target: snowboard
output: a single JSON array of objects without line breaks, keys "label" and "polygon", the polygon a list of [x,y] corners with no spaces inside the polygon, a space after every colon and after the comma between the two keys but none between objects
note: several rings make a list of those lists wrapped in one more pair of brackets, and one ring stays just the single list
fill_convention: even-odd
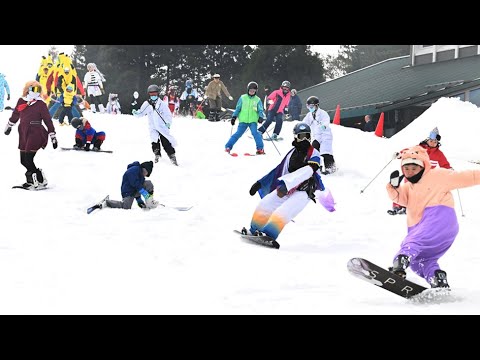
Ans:
[{"label": "snowboard", "polygon": [[233,231],[238,234],[243,238],[253,243],[264,246],[276,249],[279,249],[280,247],[279,243],[275,240],[268,236],[264,236],[246,235],[241,233],[243,232],[236,230]]},{"label": "snowboard", "polygon": [[193,206],[171,206],[163,204],[160,204],[157,206],[161,207],[173,209],[179,211],[187,211],[193,208]]},{"label": "snowboard", "polygon": [[367,260],[360,258],[353,258],[348,261],[347,267],[349,272],[354,276],[364,280],[393,293],[399,296],[409,299],[422,292],[427,289],[427,288],[407,280],[380,267]]},{"label": "snowboard", "polygon": [[98,209],[102,209],[102,203],[110,198],[108,194],[106,197],[96,204],[91,207],[87,208],[87,214],[91,214],[94,211]]},{"label": "snowboard", "polygon": [[19,185],[17,186],[13,186],[12,189],[21,189],[31,191],[37,191],[44,190],[48,189],[48,185],[46,186],[39,185],[39,186],[35,188],[34,186],[24,187],[23,185]]},{"label": "snowboard", "polygon": [[[72,150],[75,151],[82,151],[86,152],[85,150],[81,149],[71,148],[61,147],[61,150],[68,151]],[[109,153],[113,153],[113,151],[109,150],[103,150],[101,149],[97,151],[94,151],[92,148],[89,152],[97,153],[98,152]]]}]

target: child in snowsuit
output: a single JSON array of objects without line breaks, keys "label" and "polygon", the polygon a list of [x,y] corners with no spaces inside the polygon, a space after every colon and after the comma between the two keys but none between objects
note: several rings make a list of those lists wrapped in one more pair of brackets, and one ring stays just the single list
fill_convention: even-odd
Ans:
[{"label": "child in snowsuit", "polygon": [[[455,189],[480,185],[480,170],[455,171],[437,167],[432,169],[427,151],[422,147],[418,145],[405,150],[400,154],[402,176],[395,170],[390,176],[390,181],[386,187],[389,198],[400,205],[407,207],[407,220],[408,232],[393,260],[393,266],[388,270],[400,276],[406,277],[406,269],[410,267],[418,275],[426,280],[433,287],[449,287],[446,272],[440,269],[438,261],[448,250],[454,242],[459,230],[459,226],[455,210],[453,197],[451,191]],[[400,183],[403,177],[407,178],[408,182]]]},{"label": "child in snowsuit", "polygon": [[145,162],[140,164],[137,160],[127,166],[127,169],[123,176],[121,188],[122,201],[106,199],[100,208],[108,207],[112,208],[131,209],[134,199],[136,200],[139,207],[143,209],[150,209],[158,207],[158,202],[153,197],[154,188],[153,183],[145,178],[150,176],[153,170],[153,162],[151,161]]},{"label": "child in snowsuit", "polygon": [[[259,235],[266,235],[276,240],[283,228],[303,210],[310,200],[318,200],[330,212],[334,211],[334,200],[330,192],[325,187],[318,172],[320,164],[320,153],[310,144],[311,130],[309,126],[303,123],[297,123],[293,131],[294,136],[293,147],[279,165],[254,184],[249,191],[252,197],[257,191],[262,199],[255,209],[250,226],[250,234]],[[241,232],[249,234],[245,228]]]},{"label": "child in snowsuit", "polygon": [[0,111],[1,113],[4,109],[4,103],[5,89],[7,93],[7,101],[11,100],[10,99],[10,91],[8,83],[5,78],[5,75],[1,73],[0,74]]},{"label": "child in snowsuit", "polygon": [[256,94],[258,90],[258,84],[255,82],[250,82],[247,87],[247,94],[242,95],[238,100],[235,111],[233,113],[231,121],[233,127],[238,116],[239,120],[239,124],[237,130],[230,138],[225,147],[225,151],[229,153],[234,145],[245,132],[249,128],[254,138],[256,145],[256,155],[265,154],[262,137],[257,130],[257,123],[262,122],[265,116],[263,111],[263,107],[261,99]]},{"label": "child in snowsuit", "polygon": [[75,145],[72,146],[77,150],[81,150],[90,151],[91,144],[93,144],[93,151],[99,151],[106,137],[105,132],[98,132],[93,128],[91,126],[88,120],[82,117],[83,118],[73,118],[71,124],[76,130],[75,137]]},{"label": "child in snowsuit", "polygon": [[60,111],[59,117],[58,117],[60,125],[64,126],[64,117],[67,116],[68,120],[68,124],[71,124],[72,119],[74,118],[73,111],[74,108],[77,104],[77,100],[73,85],[69,84],[66,88],[64,93],[60,97],[58,100],[62,107]]}]

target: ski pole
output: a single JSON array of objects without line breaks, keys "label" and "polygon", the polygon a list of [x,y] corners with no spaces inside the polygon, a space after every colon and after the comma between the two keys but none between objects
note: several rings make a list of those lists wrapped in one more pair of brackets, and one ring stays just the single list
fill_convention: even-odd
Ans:
[{"label": "ski pole", "polygon": [[368,186],[374,181],[387,166],[399,155],[395,154],[395,156],[383,167],[380,171],[360,192],[361,193],[363,193]]},{"label": "ski pole", "polygon": [[280,152],[274,143],[273,139],[270,136],[267,130],[265,132],[270,140],[270,141],[275,148],[281,157],[281,153]]},{"label": "ski pole", "polygon": [[461,208],[462,217],[465,217],[463,210],[463,209],[460,196],[459,189],[457,189],[458,196],[459,200],[460,210]]}]

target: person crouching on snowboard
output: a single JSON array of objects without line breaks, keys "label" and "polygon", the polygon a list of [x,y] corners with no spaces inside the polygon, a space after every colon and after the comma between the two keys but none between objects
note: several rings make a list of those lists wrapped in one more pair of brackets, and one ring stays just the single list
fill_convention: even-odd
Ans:
[{"label": "person crouching on snowboard", "polygon": [[74,149],[81,150],[89,151],[93,142],[93,151],[99,151],[106,137],[105,132],[97,132],[91,125],[87,119],[82,117],[80,118],[72,118],[71,125],[76,129],[75,138],[75,144],[73,147]]},{"label": "person crouching on snowboard", "polygon": [[[4,131],[5,135],[9,135],[13,126],[20,120],[18,129],[19,135],[19,145],[21,164],[28,170],[25,174],[27,182],[22,185],[24,188],[35,189],[42,187],[46,187],[48,183],[44,173],[41,169],[37,168],[34,162],[34,158],[38,150],[47,146],[49,136],[55,150],[58,145],[55,130],[49,111],[42,97],[42,85],[36,81],[30,81],[25,84],[23,91],[23,96],[19,99],[7,124]],[[43,127],[43,121],[47,128]]]},{"label": "person crouching on snowboard", "polygon": [[149,177],[153,170],[153,162],[151,161],[145,162],[140,164],[137,160],[127,166],[127,169],[123,176],[121,188],[122,201],[106,199],[100,208],[108,207],[112,208],[131,209],[134,200],[136,200],[139,207],[143,209],[152,209],[158,207],[158,202],[153,198],[154,186],[150,180],[146,180],[145,177]]},{"label": "person crouching on snowboard", "polygon": [[[433,287],[449,287],[446,272],[440,269],[438,261],[452,245],[459,231],[459,226],[455,210],[453,197],[451,191],[455,189],[480,185],[480,170],[472,170],[458,171],[437,167],[432,169],[427,151],[421,146],[417,145],[402,151],[401,156],[401,169],[403,174],[401,177],[397,169],[390,176],[390,182],[385,186],[390,199],[401,206],[405,206],[407,210],[407,218],[408,234],[402,242],[399,250],[394,257],[393,266],[388,270],[400,276],[406,278],[406,269],[410,266],[415,273],[426,280]],[[409,181],[401,183],[404,176]]]},{"label": "person crouching on snowboard", "polygon": [[[309,126],[303,123],[297,123],[293,130],[294,137],[293,146],[279,165],[254,184],[249,191],[252,197],[257,191],[262,199],[257,206],[252,217],[250,228],[250,234],[259,235],[266,235],[276,240],[284,227],[302,211],[311,200],[318,199],[328,212],[335,211],[333,197],[322,181],[318,171],[320,166],[320,153],[310,144],[311,130]],[[245,228],[241,232],[248,234]]]}]

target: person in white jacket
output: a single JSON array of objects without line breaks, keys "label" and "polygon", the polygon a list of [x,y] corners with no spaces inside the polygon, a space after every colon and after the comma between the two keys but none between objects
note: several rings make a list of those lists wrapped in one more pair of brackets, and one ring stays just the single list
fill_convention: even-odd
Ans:
[{"label": "person in white jacket", "polygon": [[160,90],[158,86],[153,84],[147,88],[148,98],[142,105],[139,110],[133,110],[132,113],[135,117],[142,117],[148,114],[150,135],[152,146],[152,150],[155,155],[155,162],[157,162],[161,156],[161,150],[160,143],[174,165],[179,166],[178,165],[175,153],[175,149],[177,142],[171,133],[170,128],[172,124],[172,114],[167,103],[159,99]]},{"label": "person in white jacket", "polygon": [[310,96],[307,100],[306,105],[309,112],[304,118],[302,122],[306,123],[312,130],[312,146],[318,150],[323,159],[323,164],[324,168],[320,171],[325,175],[333,173],[337,170],[333,154],[333,150],[332,146],[333,138],[332,132],[330,126],[330,117],[327,112],[319,107],[319,99],[315,96]]}]

